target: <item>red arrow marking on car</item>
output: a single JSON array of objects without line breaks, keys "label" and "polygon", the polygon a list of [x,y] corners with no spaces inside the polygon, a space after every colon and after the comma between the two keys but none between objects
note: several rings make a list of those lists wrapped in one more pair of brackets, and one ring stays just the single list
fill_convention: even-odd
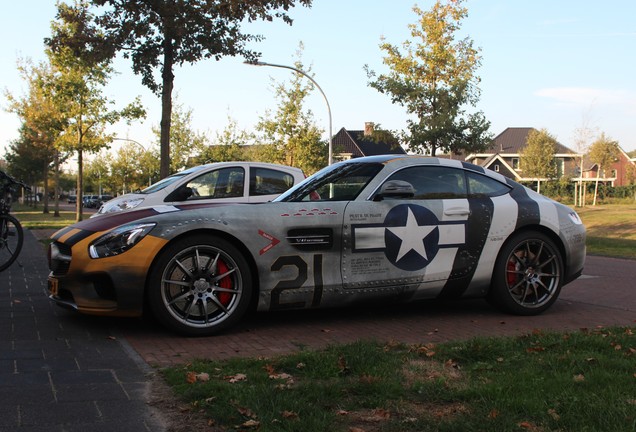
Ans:
[{"label": "red arrow marking on car", "polygon": [[259,229],[259,235],[265,238],[271,242],[259,251],[259,254],[262,255],[278,244],[281,241],[269,234]]}]

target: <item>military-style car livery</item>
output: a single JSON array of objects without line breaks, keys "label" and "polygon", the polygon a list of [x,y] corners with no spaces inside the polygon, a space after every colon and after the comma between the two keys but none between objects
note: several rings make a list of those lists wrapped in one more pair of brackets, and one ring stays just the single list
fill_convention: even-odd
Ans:
[{"label": "military-style car livery", "polygon": [[494,172],[464,162],[427,157],[386,155],[354,159],[328,166],[269,203],[205,205],[185,208],[165,205],[118,213],[80,222],[54,233],[50,247],[49,297],[57,303],[88,314],[136,316],[148,307],[166,327],[188,335],[210,335],[239,321],[252,304],[260,310],[345,306],[362,300],[411,301],[420,299],[485,297],[508,313],[531,315],[543,312],[555,302],[562,287],[582,274],[585,256],[585,229],[575,211]]}]

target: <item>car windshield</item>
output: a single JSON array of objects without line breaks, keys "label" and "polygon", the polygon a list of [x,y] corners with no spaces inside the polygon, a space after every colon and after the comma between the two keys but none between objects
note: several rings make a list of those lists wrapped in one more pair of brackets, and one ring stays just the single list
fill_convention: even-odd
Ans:
[{"label": "car windshield", "polygon": [[371,163],[342,163],[329,166],[323,169],[296,186],[275,199],[274,201],[289,202],[312,201],[347,201],[355,199],[368,183],[383,167],[382,163],[373,162]]},{"label": "car windshield", "polygon": [[199,166],[192,168],[176,173],[149,186],[147,188],[137,192],[138,193],[151,193],[156,192],[164,188],[181,179],[189,174],[193,172],[198,171],[204,167],[202,166]]}]

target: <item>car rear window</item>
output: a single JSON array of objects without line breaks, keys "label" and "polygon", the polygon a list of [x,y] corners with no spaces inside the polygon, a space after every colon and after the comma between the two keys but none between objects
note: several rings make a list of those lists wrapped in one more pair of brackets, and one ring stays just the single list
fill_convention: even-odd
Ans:
[{"label": "car rear window", "polygon": [[294,185],[294,178],[291,174],[281,171],[272,169],[256,167],[252,167],[250,171],[250,183],[249,196],[257,196],[270,195],[274,194],[278,195],[284,192]]},{"label": "car rear window", "polygon": [[466,174],[468,181],[468,191],[470,197],[493,197],[503,195],[510,191],[510,187],[507,185],[487,176],[468,171]]}]

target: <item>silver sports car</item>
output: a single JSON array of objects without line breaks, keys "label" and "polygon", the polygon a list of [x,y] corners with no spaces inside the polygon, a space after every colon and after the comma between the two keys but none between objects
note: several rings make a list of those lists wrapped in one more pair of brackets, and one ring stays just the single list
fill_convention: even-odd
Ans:
[{"label": "silver sports car", "polygon": [[135,316],[148,307],[165,326],[188,335],[210,335],[237,323],[252,304],[259,310],[344,306],[365,300],[410,301],[423,299],[484,297],[508,313],[530,315],[544,312],[556,301],[562,286],[581,275],[585,258],[585,229],[575,211],[489,170],[459,161],[426,157],[390,155],[355,159],[328,166],[271,202],[259,204],[202,204],[198,207],[155,206],[82,221],[54,233],[50,247],[49,297],[58,304],[89,314]]}]

